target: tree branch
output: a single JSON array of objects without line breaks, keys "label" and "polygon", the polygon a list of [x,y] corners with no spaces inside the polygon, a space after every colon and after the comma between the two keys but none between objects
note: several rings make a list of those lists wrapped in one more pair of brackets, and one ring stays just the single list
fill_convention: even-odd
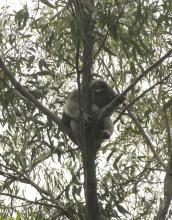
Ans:
[{"label": "tree branch", "polygon": [[31,179],[29,175],[27,175],[24,177],[26,181],[24,182],[27,183],[28,183],[34,187],[41,195],[43,194],[49,197],[49,200],[47,197],[47,200],[52,202],[57,205],[56,206],[58,209],[59,207],[59,209],[62,213],[63,214],[70,219],[73,220],[75,219],[72,213],[67,210],[61,203],[60,205],[60,202],[56,200],[56,199],[52,193],[42,188],[34,182]]},{"label": "tree branch", "polygon": [[45,203],[37,201],[32,201],[28,199],[18,196],[7,193],[1,193],[1,196],[6,196],[14,198],[20,200],[27,202],[26,203],[38,205],[45,206],[53,208],[57,208],[57,206],[52,204]]},{"label": "tree branch", "polygon": [[117,117],[113,123],[114,124],[118,121],[125,112],[127,110],[132,106],[141,98],[150,91],[152,90],[158,85],[163,83],[163,81],[167,80],[172,74],[171,72],[170,74],[169,74],[161,80],[156,83],[152,86],[146,90],[140,95],[134,99],[134,100],[129,103],[130,104],[125,105],[124,109],[120,112],[119,116]]},{"label": "tree branch", "polygon": [[22,86],[15,78],[11,72],[6,66],[2,59],[0,57],[0,67],[3,71],[6,76],[7,76],[16,90],[31,102],[40,110],[51,120],[58,124],[58,125],[62,131],[68,135],[72,140],[74,139],[73,135],[69,128],[67,128],[59,117],[58,117],[52,112],[47,108],[40,103],[37,99],[24,88]]},{"label": "tree branch", "polygon": [[109,104],[103,108],[99,115],[98,119],[101,119],[107,116],[113,115],[112,114],[115,110],[117,108],[118,104],[125,96],[132,88],[133,90],[133,88],[144,76],[155,68],[159,65],[167,58],[171,55],[172,51],[172,49],[170,50],[163,56],[157,61],[153,64],[150,66],[131,83],[124,91],[123,93],[122,93]]},{"label": "tree branch", "polygon": [[137,126],[140,132],[144,138],[146,142],[150,148],[154,156],[162,167],[163,167],[165,171],[168,171],[168,167],[167,166],[161,159],[156,151],[154,146],[149,138],[145,132],[143,128],[137,119],[134,115],[130,110],[128,110],[129,114],[129,115],[132,119],[133,121]]},{"label": "tree branch", "polygon": [[167,172],[164,179],[164,197],[160,205],[160,207],[156,217],[155,216],[154,220],[164,220],[166,219],[166,215],[168,211],[172,198],[172,174],[171,174]]}]

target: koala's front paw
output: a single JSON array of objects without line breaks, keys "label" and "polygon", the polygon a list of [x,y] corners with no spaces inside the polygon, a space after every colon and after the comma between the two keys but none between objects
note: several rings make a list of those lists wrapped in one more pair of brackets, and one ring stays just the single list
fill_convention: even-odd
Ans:
[{"label": "koala's front paw", "polygon": [[85,113],[84,115],[84,119],[87,123],[91,123],[92,119],[92,116]]},{"label": "koala's front paw", "polygon": [[124,102],[125,101],[125,97],[121,97],[119,100],[119,102],[120,104]]},{"label": "koala's front paw", "polygon": [[102,138],[107,139],[109,139],[111,135],[111,133],[107,130],[102,130],[101,134]]}]

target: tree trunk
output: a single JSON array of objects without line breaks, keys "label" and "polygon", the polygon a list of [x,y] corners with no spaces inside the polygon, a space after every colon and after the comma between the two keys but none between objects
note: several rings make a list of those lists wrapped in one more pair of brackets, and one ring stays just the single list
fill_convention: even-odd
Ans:
[{"label": "tree trunk", "polygon": [[[77,1],[77,4],[75,6],[79,17],[82,21],[82,27],[78,27],[81,32],[81,40],[83,48],[83,54],[82,52],[83,57],[82,64],[82,91],[81,98],[82,96],[81,103],[83,99],[85,101],[82,104],[86,113],[90,114],[90,106],[89,87],[90,81],[92,77],[91,71],[92,73],[93,55],[93,38],[92,34],[93,30],[93,24],[92,13],[91,11],[94,5],[93,0],[85,1]],[[96,167],[95,162],[96,157],[95,150],[92,146],[89,133],[83,126],[82,130],[84,130],[84,136],[85,140],[81,148],[83,161],[84,171],[84,176],[85,180],[84,183],[85,195],[87,211],[87,220],[100,220],[100,214],[97,193]]]}]

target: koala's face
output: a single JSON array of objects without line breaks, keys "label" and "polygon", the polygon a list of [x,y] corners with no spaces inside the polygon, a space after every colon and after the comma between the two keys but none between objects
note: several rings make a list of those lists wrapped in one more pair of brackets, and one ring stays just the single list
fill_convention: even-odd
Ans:
[{"label": "koala's face", "polygon": [[102,92],[108,91],[108,85],[106,84],[107,83],[101,80],[95,80],[94,82],[93,80],[91,87],[93,92],[99,94],[100,93],[104,93]]},{"label": "koala's face", "polygon": [[91,98],[92,104],[94,104],[101,108],[102,107],[103,107],[110,103],[115,97],[116,96],[113,90],[112,89],[105,81],[101,80],[94,80],[93,82],[92,80],[91,87]]}]

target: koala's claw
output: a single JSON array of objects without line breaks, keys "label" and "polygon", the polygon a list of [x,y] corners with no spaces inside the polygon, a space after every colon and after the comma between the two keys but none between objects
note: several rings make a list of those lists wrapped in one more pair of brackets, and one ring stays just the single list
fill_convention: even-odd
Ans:
[{"label": "koala's claw", "polygon": [[109,131],[107,130],[103,130],[102,133],[102,138],[107,139],[109,139],[111,135]]},{"label": "koala's claw", "polygon": [[86,114],[85,113],[84,118],[87,123],[92,123],[93,119],[94,118],[90,115]]},{"label": "koala's claw", "polygon": [[125,97],[123,96],[124,97],[120,97],[119,102],[119,104],[121,104],[125,101]]}]

